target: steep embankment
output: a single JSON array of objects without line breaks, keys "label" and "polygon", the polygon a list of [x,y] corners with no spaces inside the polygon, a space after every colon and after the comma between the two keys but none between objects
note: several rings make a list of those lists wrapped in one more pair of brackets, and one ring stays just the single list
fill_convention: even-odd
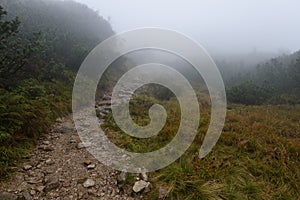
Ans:
[{"label": "steep embankment", "polygon": [[41,135],[46,134],[56,119],[71,112],[71,95],[74,78],[78,68],[89,51],[100,42],[114,33],[109,23],[95,12],[84,5],[69,1],[35,0],[0,0],[0,114],[0,179],[4,178],[11,172],[22,156],[26,155],[31,148],[35,146],[35,142]]}]

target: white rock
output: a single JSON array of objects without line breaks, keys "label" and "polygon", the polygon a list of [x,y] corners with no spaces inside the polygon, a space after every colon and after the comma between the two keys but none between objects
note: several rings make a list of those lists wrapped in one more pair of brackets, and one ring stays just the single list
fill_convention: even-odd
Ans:
[{"label": "white rock", "polygon": [[148,181],[148,177],[146,173],[144,171],[143,173],[142,171],[141,176],[144,181]]},{"label": "white rock", "polygon": [[92,179],[87,179],[83,184],[84,187],[87,188],[95,186],[95,181]]},{"label": "white rock", "polygon": [[91,164],[87,166],[87,169],[93,169],[97,166],[95,164]]},{"label": "white rock", "polygon": [[125,182],[127,175],[127,173],[125,172],[121,172],[117,177],[117,181],[121,183],[124,182]]},{"label": "white rock", "polygon": [[36,193],[36,191],[35,190],[31,190],[30,193],[30,195],[35,195]]},{"label": "white rock", "polygon": [[55,162],[50,159],[49,159],[44,162],[49,165],[55,164],[53,163]]},{"label": "white rock", "polygon": [[82,143],[78,143],[77,148],[80,149],[85,148],[91,146],[91,144],[89,143],[84,143],[80,142]]},{"label": "white rock", "polygon": [[151,183],[141,180],[136,182],[135,183],[133,187],[133,191],[136,193],[137,193],[148,187],[150,184]]},{"label": "white rock", "polygon": [[30,165],[24,165],[23,168],[25,170],[29,170],[33,167]]},{"label": "white rock", "polygon": [[40,192],[43,191],[45,188],[45,186],[39,186],[35,189],[38,189],[36,190]]},{"label": "white rock", "polygon": [[84,144],[82,143],[78,143],[77,148],[80,149],[85,148]]}]

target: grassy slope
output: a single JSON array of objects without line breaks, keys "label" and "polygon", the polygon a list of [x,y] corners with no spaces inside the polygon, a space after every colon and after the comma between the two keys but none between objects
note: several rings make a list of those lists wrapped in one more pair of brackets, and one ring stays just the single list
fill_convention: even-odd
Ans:
[{"label": "grassy slope", "polygon": [[[0,134],[4,131],[11,130],[11,135],[4,137],[0,137],[0,179],[6,179],[10,173],[14,171],[18,163],[18,161],[30,153],[32,148],[35,146],[35,143],[40,136],[46,133],[51,125],[55,123],[56,119],[70,113],[71,109],[71,93],[72,89],[71,81],[41,82],[33,81],[32,83],[20,85],[16,90],[8,91],[0,90],[0,97],[1,101],[0,105],[1,115],[1,127]],[[72,73],[68,71],[68,74],[73,77]]]},{"label": "grassy slope", "polygon": [[[164,169],[150,174],[150,179],[154,188],[146,196],[150,199],[158,199],[157,187],[162,186],[169,188],[170,192],[169,199],[300,199],[300,155],[300,105],[292,106],[252,106],[232,105],[232,109],[228,110],[226,122],[222,135],[218,143],[211,153],[203,159],[198,159],[198,152],[206,132],[209,121],[209,111],[208,103],[201,102],[201,126],[196,139],[187,152],[176,162]],[[111,116],[107,116],[107,122],[104,126],[107,130],[109,138],[119,146],[128,150],[138,152],[149,152],[166,145],[172,138],[177,130],[180,115],[176,99],[162,103],[168,111],[168,120],[166,125],[159,135],[153,138],[141,140],[132,138],[124,134],[118,129]],[[134,101],[131,112],[133,119],[142,126],[148,123],[147,113],[148,109],[156,100],[148,98],[140,97]],[[134,178],[128,177],[128,183],[132,184]]]}]

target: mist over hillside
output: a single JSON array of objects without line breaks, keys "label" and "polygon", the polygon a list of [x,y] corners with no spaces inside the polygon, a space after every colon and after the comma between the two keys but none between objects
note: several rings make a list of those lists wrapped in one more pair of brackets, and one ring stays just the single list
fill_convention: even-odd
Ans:
[{"label": "mist over hillside", "polygon": [[104,19],[96,12],[87,7],[86,5],[77,3],[72,1],[48,0],[0,0],[0,3],[8,13],[7,19],[12,19],[17,16],[19,18],[20,24],[19,30],[24,38],[32,37],[31,34],[40,32],[43,39],[44,45],[50,51],[47,53],[55,54],[54,56],[63,61],[68,68],[78,69],[85,56],[97,45],[102,41],[113,35],[114,33],[109,22]]},{"label": "mist over hillside", "polygon": [[280,0],[267,0],[261,1],[257,0],[245,1],[228,0],[224,1],[214,0],[207,1],[207,0],[198,1],[192,0],[180,1],[166,0],[162,1],[158,0],[147,1],[133,0],[127,0],[123,1],[115,0],[75,0],[85,4],[97,11],[106,18],[109,18],[113,28],[117,33],[141,27],[160,27],[178,31],[194,39],[206,48],[212,54],[219,54],[227,56],[238,54],[245,54],[253,52],[253,51],[280,54],[284,52],[292,53],[298,50],[300,41],[298,35],[300,35],[300,30],[298,24],[300,19],[299,10],[300,5],[299,1],[291,0],[282,1]]},{"label": "mist over hillside", "polygon": [[[300,200],[300,195],[300,27],[299,1],[291,0],[238,1],[234,0],[189,0],[183,1],[161,0],[0,0],[0,200],[62,199],[141,200],[173,199],[206,200],[262,200]],[[121,32],[144,27],[157,27],[154,29],[142,29],[143,35],[127,38],[112,37],[112,45],[94,49],[97,45]],[[160,36],[157,28],[165,29],[181,33],[194,41],[191,46],[180,41],[181,37]],[[155,47],[168,45],[177,50],[184,50],[184,55]],[[202,45],[217,65],[217,70],[211,60],[199,52]],[[126,54],[112,61],[109,56],[128,50]],[[160,65],[166,65],[176,70],[168,74],[167,69]],[[145,44],[146,48],[138,48],[134,43]],[[103,73],[97,85],[97,79],[101,70]],[[145,63],[147,68],[134,68]],[[202,77],[198,70],[202,72],[210,77]],[[108,62],[112,62],[108,68],[104,68]],[[191,64],[202,64],[196,68]]]}]

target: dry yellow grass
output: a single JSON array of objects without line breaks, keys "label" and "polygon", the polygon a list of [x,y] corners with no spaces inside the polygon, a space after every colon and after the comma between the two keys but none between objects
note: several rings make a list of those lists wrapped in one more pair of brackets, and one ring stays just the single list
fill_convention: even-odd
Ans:
[{"label": "dry yellow grass", "polygon": [[[168,199],[300,199],[300,105],[256,106],[230,105],[231,109],[228,111],[225,126],[220,139],[211,153],[203,159],[198,159],[198,152],[208,126],[210,114],[208,104],[201,102],[201,125],[197,136],[194,142],[186,153],[174,163],[166,168],[150,174],[150,180],[154,186],[153,190],[145,196],[149,199],[157,199],[158,192],[155,188],[161,185],[166,186],[171,190]],[[123,134],[116,126],[111,116],[107,116],[107,122],[104,126],[109,129],[108,136],[116,144],[131,151],[140,152],[146,152],[158,149],[168,143],[174,135],[178,127],[180,114],[176,100],[172,99],[166,102],[161,102],[170,114],[165,127],[159,135],[150,139],[136,139]],[[144,97],[138,97],[131,109],[133,119],[140,124],[148,123],[147,110],[156,100]]]}]

